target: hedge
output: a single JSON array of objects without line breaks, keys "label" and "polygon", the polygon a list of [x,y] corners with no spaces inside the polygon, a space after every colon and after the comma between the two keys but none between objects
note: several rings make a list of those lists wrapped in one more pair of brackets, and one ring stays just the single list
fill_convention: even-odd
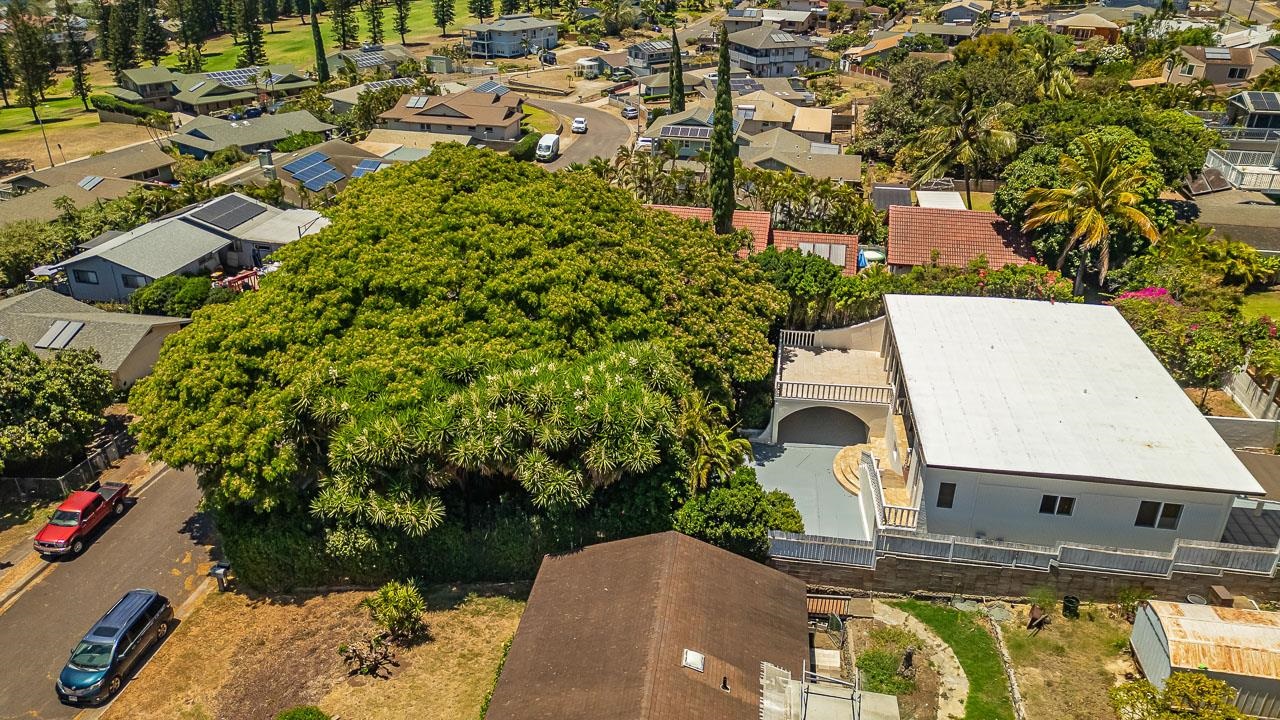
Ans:
[{"label": "hedge", "polygon": [[139,104],[129,102],[107,94],[92,94],[89,99],[90,104],[97,110],[107,112],[112,112],[145,119],[150,118],[161,119],[166,123],[171,122],[171,115],[167,112],[159,110]]},{"label": "hedge", "polygon": [[540,139],[540,135],[535,132],[530,131],[508,150],[510,156],[517,160],[524,161],[530,161],[534,160],[537,145]]}]

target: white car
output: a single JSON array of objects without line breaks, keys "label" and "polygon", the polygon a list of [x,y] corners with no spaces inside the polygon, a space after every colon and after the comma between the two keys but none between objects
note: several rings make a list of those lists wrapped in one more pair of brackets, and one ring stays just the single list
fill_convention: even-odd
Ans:
[{"label": "white car", "polygon": [[571,126],[571,133],[587,133],[587,120],[583,117],[578,117],[573,119]]}]

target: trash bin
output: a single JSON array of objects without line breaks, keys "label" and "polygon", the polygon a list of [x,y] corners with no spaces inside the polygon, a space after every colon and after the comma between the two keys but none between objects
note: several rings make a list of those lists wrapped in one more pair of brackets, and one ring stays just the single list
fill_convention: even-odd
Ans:
[{"label": "trash bin", "polygon": [[1062,610],[1064,616],[1070,618],[1079,618],[1079,598],[1076,596],[1068,595],[1063,597]]},{"label": "trash bin", "polygon": [[215,578],[220,592],[225,592],[230,589],[232,582],[232,578],[229,563],[223,562],[219,562],[212,567],[209,574]]}]

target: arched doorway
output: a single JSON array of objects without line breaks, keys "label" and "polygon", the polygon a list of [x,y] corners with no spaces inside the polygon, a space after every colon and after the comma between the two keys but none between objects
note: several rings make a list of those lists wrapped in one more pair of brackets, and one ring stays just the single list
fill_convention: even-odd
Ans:
[{"label": "arched doorway", "polygon": [[868,442],[868,427],[859,417],[846,411],[830,407],[813,407],[797,411],[788,415],[778,422],[777,442],[841,446],[860,444]]}]

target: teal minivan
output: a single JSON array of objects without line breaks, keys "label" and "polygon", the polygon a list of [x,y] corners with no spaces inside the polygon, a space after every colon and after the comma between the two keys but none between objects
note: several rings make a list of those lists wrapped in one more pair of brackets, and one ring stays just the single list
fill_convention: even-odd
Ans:
[{"label": "teal minivan", "polygon": [[153,590],[140,589],[127,592],[90,630],[73,650],[56,683],[56,689],[60,702],[76,705],[101,703],[113,696],[123,684],[124,678],[151,646],[163,639],[168,632],[173,613],[169,600]]}]

